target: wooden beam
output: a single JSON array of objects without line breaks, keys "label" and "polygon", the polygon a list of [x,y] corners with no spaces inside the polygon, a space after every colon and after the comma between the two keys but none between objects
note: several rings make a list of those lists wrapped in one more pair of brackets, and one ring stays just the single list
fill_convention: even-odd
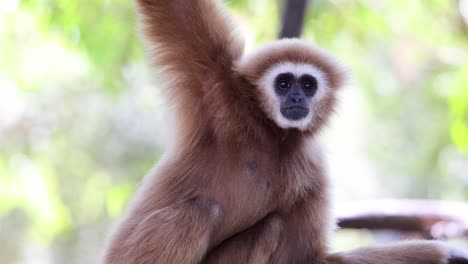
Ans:
[{"label": "wooden beam", "polygon": [[420,200],[375,200],[371,201],[359,201],[341,204],[337,208],[338,227],[343,228],[377,230],[391,230],[400,232],[419,233],[422,237],[440,239],[459,237],[468,237],[468,203],[460,202]]}]

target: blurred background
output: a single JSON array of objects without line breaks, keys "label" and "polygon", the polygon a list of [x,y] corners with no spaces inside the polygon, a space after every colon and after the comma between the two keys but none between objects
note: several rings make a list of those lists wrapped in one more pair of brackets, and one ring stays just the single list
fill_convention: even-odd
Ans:
[{"label": "blurred background", "polygon": [[[137,32],[133,0],[0,0],[0,263],[96,263],[105,240],[106,234],[119,216],[138,183],[163,153],[170,131],[167,127],[157,79],[150,68]],[[429,0],[423,1],[383,0],[312,0],[307,9],[303,37],[331,51],[349,68],[354,80],[341,94],[340,107],[330,126],[322,133],[332,178],[334,199],[338,209],[344,201],[383,198],[408,198],[468,201],[468,0]],[[249,50],[276,38],[279,30],[283,3],[278,0],[229,0],[228,4],[242,27]],[[334,249],[347,249],[379,240],[379,234],[362,231],[339,231],[332,244]],[[464,244],[466,240],[461,239],[453,242]]]}]

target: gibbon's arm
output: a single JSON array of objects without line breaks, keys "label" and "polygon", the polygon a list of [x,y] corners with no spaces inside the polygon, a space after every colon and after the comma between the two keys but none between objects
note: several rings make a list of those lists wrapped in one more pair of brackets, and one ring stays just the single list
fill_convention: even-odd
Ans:
[{"label": "gibbon's arm", "polygon": [[468,264],[468,254],[441,242],[431,241],[409,241],[407,242],[400,242],[387,245],[360,248],[358,249],[346,252],[341,252],[330,255],[325,263],[330,264],[369,264],[373,263],[386,264]]},{"label": "gibbon's arm", "polygon": [[224,241],[207,255],[202,263],[205,264],[216,264],[220,263],[225,264],[235,264],[239,263],[248,264],[265,264],[271,262],[271,258],[277,249],[284,230],[284,222],[278,214],[270,214],[250,228],[235,235]]},{"label": "gibbon's arm", "polygon": [[221,89],[231,86],[233,62],[239,58],[243,52],[244,43],[235,33],[235,28],[231,23],[232,19],[220,1],[216,0],[136,0],[139,12],[141,16],[143,32],[147,41],[147,46],[152,54],[152,59],[155,65],[164,67],[163,76],[168,82],[170,98],[175,99],[178,106],[193,112],[193,107],[206,100],[210,102],[216,101]]},{"label": "gibbon's arm", "polygon": [[222,210],[218,203],[210,199],[200,197],[189,201],[138,215],[131,215],[121,223],[119,227],[113,235],[107,248],[104,253],[104,264],[153,264],[157,263],[166,264],[176,264],[180,263],[195,264],[200,262],[209,248],[212,234],[222,217]]}]

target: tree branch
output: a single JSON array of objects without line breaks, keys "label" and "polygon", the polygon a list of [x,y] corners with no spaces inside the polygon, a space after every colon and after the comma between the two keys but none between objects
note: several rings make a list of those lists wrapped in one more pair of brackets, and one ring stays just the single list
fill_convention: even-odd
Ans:
[{"label": "tree branch", "polygon": [[307,4],[307,0],[286,0],[284,6],[283,11],[282,24],[282,28],[278,38],[291,38],[300,37],[302,30],[304,22],[305,15]]}]

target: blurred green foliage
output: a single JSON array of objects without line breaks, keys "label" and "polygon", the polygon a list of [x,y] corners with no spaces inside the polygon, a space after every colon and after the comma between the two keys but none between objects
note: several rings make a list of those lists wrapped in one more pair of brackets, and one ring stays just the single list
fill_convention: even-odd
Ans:
[{"label": "blurred green foliage", "polygon": [[[119,215],[141,178],[162,155],[166,137],[163,131],[164,115],[158,102],[159,90],[150,85],[153,75],[144,60],[144,52],[137,35],[135,11],[132,0],[96,0],[82,1],[60,0],[0,0],[0,242],[0,263],[91,263],[96,261],[110,225]],[[437,0],[417,1],[313,0],[308,12],[304,37],[332,51],[350,68],[356,84],[365,94],[370,117],[368,130],[369,156],[379,168],[378,175],[384,186],[396,187],[393,196],[468,199],[468,36],[467,22],[468,12],[456,1]],[[230,0],[229,4],[246,33],[249,43],[263,43],[276,38],[281,10],[281,1]]]}]

